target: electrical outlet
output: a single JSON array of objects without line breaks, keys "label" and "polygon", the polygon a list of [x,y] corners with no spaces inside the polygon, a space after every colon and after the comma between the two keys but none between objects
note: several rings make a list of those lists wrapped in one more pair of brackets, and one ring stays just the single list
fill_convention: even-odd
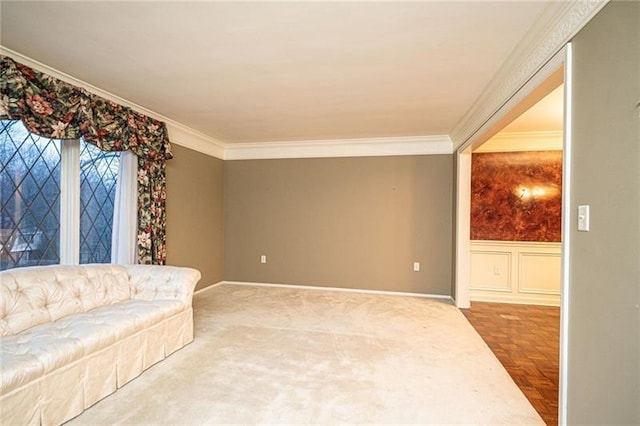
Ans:
[{"label": "electrical outlet", "polygon": [[413,271],[420,271],[420,263],[418,262],[414,262],[413,265]]},{"label": "electrical outlet", "polygon": [[501,275],[501,270],[499,266],[495,265],[494,266],[494,271],[493,269],[494,275],[500,276],[498,275]]},{"label": "electrical outlet", "polygon": [[267,263],[267,256],[265,255],[261,255],[260,258],[260,263],[265,264]]}]

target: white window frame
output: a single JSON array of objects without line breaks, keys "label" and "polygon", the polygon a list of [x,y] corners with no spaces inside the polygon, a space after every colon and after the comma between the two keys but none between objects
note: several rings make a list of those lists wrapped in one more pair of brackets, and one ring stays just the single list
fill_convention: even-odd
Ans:
[{"label": "white window frame", "polygon": [[59,249],[60,257],[60,264],[65,265],[79,265],[80,245],[80,140],[62,140],[60,148],[61,156],[60,203],[60,245]]}]

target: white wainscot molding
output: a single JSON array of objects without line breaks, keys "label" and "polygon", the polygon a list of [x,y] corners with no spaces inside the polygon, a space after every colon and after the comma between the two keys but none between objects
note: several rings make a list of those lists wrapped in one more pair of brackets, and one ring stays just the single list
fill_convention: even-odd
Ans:
[{"label": "white wainscot molding", "polygon": [[470,243],[471,270],[470,285],[470,297],[472,301],[478,301],[555,306],[560,306],[561,260],[561,243],[501,241],[476,241]]}]

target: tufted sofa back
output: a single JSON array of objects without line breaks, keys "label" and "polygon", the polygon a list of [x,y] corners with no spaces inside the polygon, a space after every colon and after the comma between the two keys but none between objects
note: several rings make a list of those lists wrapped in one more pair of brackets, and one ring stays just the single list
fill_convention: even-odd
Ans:
[{"label": "tufted sofa back", "polygon": [[[182,303],[185,307],[191,304],[195,283],[197,283],[201,276],[199,271],[191,268],[177,267],[159,267],[155,265],[128,265],[129,278],[131,289],[131,298],[142,300],[154,300],[158,299],[171,300],[176,300]],[[175,281],[193,283],[190,285],[175,285]]]},{"label": "tufted sofa back", "polygon": [[13,335],[39,324],[52,321],[71,314],[85,312],[99,306],[111,304],[132,298],[127,267],[119,265],[84,265],[80,266],[52,265],[22,268],[0,272],[0,336]]}]

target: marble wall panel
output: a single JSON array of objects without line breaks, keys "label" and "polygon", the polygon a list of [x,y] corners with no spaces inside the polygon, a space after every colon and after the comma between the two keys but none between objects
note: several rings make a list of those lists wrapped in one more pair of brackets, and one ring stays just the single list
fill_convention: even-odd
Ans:
[{"label": "marble wall panel", "polygon": [[561,238],[562,174],[562,151],[536,151],[528,152],[477,153],[472,155],[471,220],[471,240],[522,241],[559,242]]}]

